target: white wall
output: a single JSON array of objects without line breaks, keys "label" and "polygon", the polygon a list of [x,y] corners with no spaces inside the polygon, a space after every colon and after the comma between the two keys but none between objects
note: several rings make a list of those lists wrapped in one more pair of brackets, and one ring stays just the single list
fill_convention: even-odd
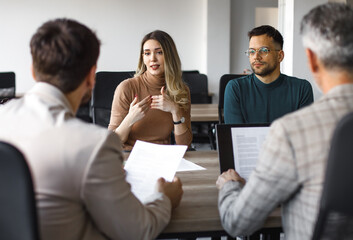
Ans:
[{"label": "white wall", "polygon": [[[30,72],[31,57],[29,51],[29,40],[38,27],[45,21],[59,17],[68,17],[77,19],[95,30],[102,43],[101,54],[98,64],[98,71],[105,70],[135,70],[137,64],[140,41],[145,34],[156,29],[167,31],[175,40],[182,62],[183,70],[197,70],[208,75],[209,79],[209,91],[215,94],[213,102],[218,103],[218,86],[221,75],[228,73],[240,73],[250,65],[244,52],[248,47],[247,32],[260,23],[269,24],[266,20],[256,22],[255,10],[277,8],[280,0],[177,0],[152,0],[148,1],[140,0],[54,0],[50,1],[42,0],[0,0],[0,28],[1,32],[0,45],[0,71],[15,71],[17,80],[17,92],[21,93],[25,92],[34,84]],[[313,82],[310,72],[306,65],[306,61],[299,34],[299,24],[301,17],[312,7],[325,0],[295,0],[296,5],[293,9],[293,46],[294,52],[291,56],[286,53],[284,62],[291,60],[292,75],[305,78]],[[285,38],[285,45],[291,41]],[[316,96],[320,95],[316,90]]]},{"label": "white wall", "polygon": [[314,96],[314,100],[318,99],[323,95],[317,86],[313,77],[307,65],[307,59],[300,35],[300,23],[304,15],[308,13],[313,7],[329,2],[339,2],[351,4],[348,2],[353,0],[345,1],[347,0],[309,0],[311,1],[303,0],[279,0],[279,12],[280,18],[283,22],[279,27],[284,33],[284,37],[292,39],[288,46],[285,42],[285,48],[286,58],[290,60],[291,64],[283,67],[284,73],[306,79],[311,82],[313,88]]},{"label": "white wall", "polygon": [[[314,7],[318,5],[323,4],[328,2],[328,0],[313,0],[309,1],[305,0],[279,0],[279,16],[280,24],[279,28],[283,33],[285,39],[291,39],[291,41],[285,42],[284,47],[287,62],[283,63],[283,73],[301,78],[306,79],[310,82],[313,88],[314,100],[318,99],[323,95],[317,86],[313,77],[308,67],[307,62],[307,58],[305,54],[305,50],[302,44],[302,41],[300,33],[300,24],[303,17],[306,14]],[[343,1],[341,0],[330,0],[333,1]]]},{"label": "white wall", "polygon": [[144,35],[156,29],[160,29],[169,33],[175,41],[182,61],[182,67],[186,70],[196,69],[206,73],[206,25],[205,21],[207,1],[202,0],[152,0],[148,1],[140,0],[54,0],[50,1],[42,0],[14,0],[10,1],[0,0],[0,27],[1,31],[0,50],[0,71],[12,71],[16,72],[17,92],[25,92],[34,84],[30,72],[31,59],[29,49],[29,42],[32,35],[41,24],[47,20],[59,17],[67,17],[76,19],[87,25],[96,31],[102,42],[101,54],[98,64],[98,70],[135,70],[137,65],[140,43]]},{"label": "white wall", "polygon": [[272,26],[277,29],[278,29],[278,7],[256,7],[255,10],[255,27],[263,25],[268,25]]},{"label": "white wall", "polygon": [[207,8],[207,50],[206,48],[207,56],[207,72],[209,87],[209,91],[213,93],[213,102],[218,103],[219,80],[222,75],[230,72],[230,29],[231,12],[230,5],[231,5],[230,0],[209,0]]},{"label": "white wall", "polygon": [[[248,49],[249,43],[247,34],[250,30],[256,26],[255,21],[255,13],[257,8],[274,8],[278,7],[278,0],[264,0],[260,1],[256,0],[232,0],[231,3],[231,61],[230,72],[235,74],[242,73],[244,69],[249,69],[249,61],[245,54],[246,49]],[[264,20],[263,24],[268,24],[270,23]]]},{"label": "white wall", "polygon": [[292,76],[293,76],[293,54],[294,48],[293,50],[294,26],[294,0],[279,0],[279,4],[278,25],[278,29],[282,34],[283,38],[285,39],[283,48],[285,55],[285,61],[282,61],[281,66],[281,72],[287,75]]},{"label": "white wall", "polygon": [[307,60],[300,33],[300,23],[304,15],[308,13],[312,8],[318,5],[329,2],[326,0],[313,0],[309,1],[305,0],[295,0],[294,3],[294,25],[293,50],[294,48],[293,55],[293,75],[302,78],[306,79],[311,82],[312,88],[313,86],[314,100],[318,99],[323,95],[319,89],[316,84],[314,79],[308,67]]}]

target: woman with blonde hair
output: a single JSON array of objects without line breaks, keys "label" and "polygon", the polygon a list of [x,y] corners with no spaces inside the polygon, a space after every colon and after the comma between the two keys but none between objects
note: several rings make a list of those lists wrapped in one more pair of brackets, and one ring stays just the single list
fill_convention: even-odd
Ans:
[{"label": "woman with blonde hair", "polygon": [[182,79],[181,62],[176,47],[172,38],[165,32],[157,30],[146,35],[142,40],[139,60],[137,69],[134,78],[127,79],[120,83],[115,91],[112,108],[110,123],[108,128],[116,132],[124,145],[124,150],[131,150],[137,139],[153,143],[164,144],[171,144],[171,133],[174,132],[175,140],[176,144],[189,146],[192,140],[192,136],[190,116],[190,93],[188,88]]}]

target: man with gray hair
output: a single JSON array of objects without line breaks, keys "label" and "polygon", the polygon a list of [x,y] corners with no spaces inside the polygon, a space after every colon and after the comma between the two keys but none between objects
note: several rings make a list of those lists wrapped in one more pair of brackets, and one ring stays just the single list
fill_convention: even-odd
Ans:
[{"label": "man with gray hair", "polygon": [[266,218],[277,206],[282,205],[282,216],[283,228],[287,239],[291,240],[296,239],[300,240],[311,239],[318,214],[319,204],[323,186],[324,177],[332,135],[338,121],[344,116],[353,110],[353,72],[352,68],[353,52],[353,8],[345,4],[337,3],[328,3],[314,8],[304,17],[301,23],[301,32],[310,70],[324,94],[322,98],[309,106],[276,120],[272,125],[256,167],[246,184],[244,180],[236,171],[231,169],[219,176],[217,183],[219,190],[219,208],[222,224],[226,231],[233,236],[250,234],[261,227]]}]

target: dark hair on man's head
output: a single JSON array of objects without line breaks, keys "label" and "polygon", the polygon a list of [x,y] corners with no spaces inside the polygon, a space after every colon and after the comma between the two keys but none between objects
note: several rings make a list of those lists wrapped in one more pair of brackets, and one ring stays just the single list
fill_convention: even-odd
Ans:
[{"label": "dark hair on man's head", "polygon": [[275,44],[279,44],[281,50],[283,49],[283,45],[284,41],[282,36],[280,32],[276,29],[273,27],[269,25],[264,25],[257,27],[248,32],[249,41],[253,36],[258,36],[266,34],[267,36],[272,38]]},{"label": "dark hair on man's head", "polygon": [[91,69],[97,62],[100,49],[100,42],[93,31],[82,24],[74,20],[68,19],[57,19],[44,23],[33,36],[31,40],[30,45],[34,71],[37,80],[41,82],[47,82],[59,88],[64,93],[69,93],[76,89],[83,81]]}]

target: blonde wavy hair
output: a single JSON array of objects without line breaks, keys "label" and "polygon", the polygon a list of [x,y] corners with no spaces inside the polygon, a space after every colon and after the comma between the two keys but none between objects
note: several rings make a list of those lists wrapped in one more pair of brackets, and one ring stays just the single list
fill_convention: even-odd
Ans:
[{"label": "blonde wavy hair", "polygon": [[183,109],[187,109],[189,101],[187,88],[188,88],[182,79],[181,62],[174,42],[170,35],[163,31],[155,30],[155,31],[148,33],[143,39],[141,43],[140,55],[136,72],[135,76],[139,76],[143,74],[147,69],[146,65],[144,64],[143,57],[144,50],[143,49],[145,42],[152,39],[158,41],[161,46],[163,52],[164,58],[164,63],[166,87],[166,94],[176,103],[180,105]]}]

